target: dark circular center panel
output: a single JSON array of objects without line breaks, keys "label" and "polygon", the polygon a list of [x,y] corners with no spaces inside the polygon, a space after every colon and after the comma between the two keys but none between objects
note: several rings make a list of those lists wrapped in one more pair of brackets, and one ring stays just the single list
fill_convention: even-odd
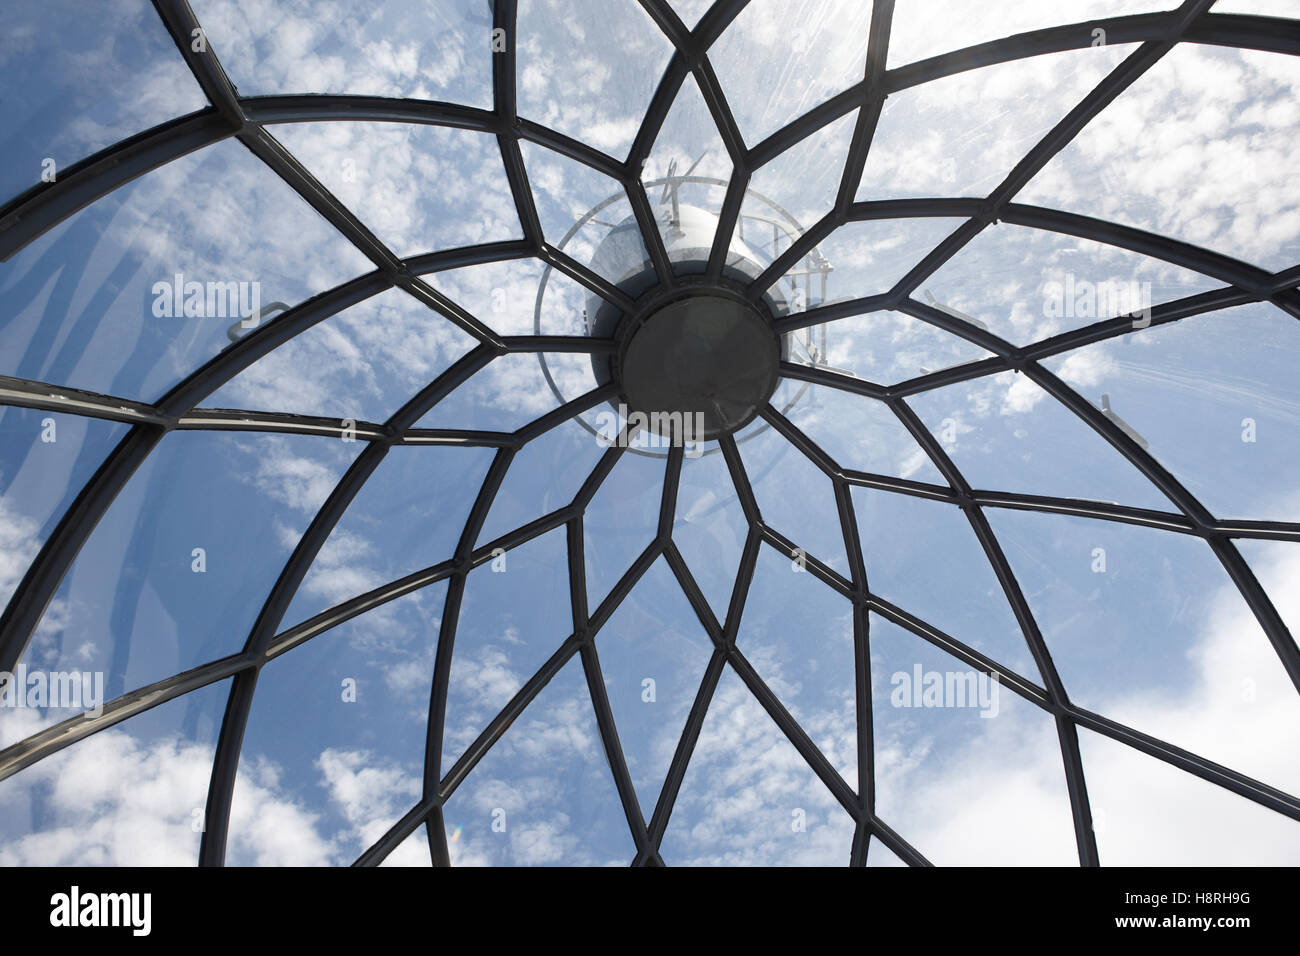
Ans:
[{"label": "dark circular center panel", "polygon": [[701,293],[665,304],[625,332],[614,370],[629,412],[645,414],[650,431],[671,438],[673,429],[685,427],[688,440],[710,439],[733,432],[749,423],[776,389],[780,358],[780,339],[764,312],[740,298],[710,293]]}]

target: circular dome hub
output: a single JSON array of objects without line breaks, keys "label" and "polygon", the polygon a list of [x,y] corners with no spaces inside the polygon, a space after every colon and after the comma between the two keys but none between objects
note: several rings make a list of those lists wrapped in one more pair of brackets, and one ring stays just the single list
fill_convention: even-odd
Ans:
[{"label": "circular dome hub", "polygon": [[739,296],[712,290],[673,301],[647,315],[621,336],[622,344],[613,370],[630,411],[645,414],[650,430],[670,439],[674,429],[684,429],[692,440],[710,439],[733,432],[749,423],[776,389],[780,358],[780,339],[765,314]]}]

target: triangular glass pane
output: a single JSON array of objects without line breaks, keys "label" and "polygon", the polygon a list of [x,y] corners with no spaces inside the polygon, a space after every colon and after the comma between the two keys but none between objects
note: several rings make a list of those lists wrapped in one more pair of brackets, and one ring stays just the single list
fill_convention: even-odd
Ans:
[{"label": "triangular glass pane", "polygon": [[[193,691],[81,740],[0,782],[0,866],[174,866],[197,866],[213,756],[229,691],[228,679]],[[315,840],[315,833],[296,828],[301,821],[274,791],[262,791],[260,809],[269,815],[281,814],[287,840],[303,835],[307,844]],[[20,739],[35,731],[39,722],[35,710],[2,708],[0,737]]]},{"label": "triangular glass pane", "polygon": [[381,423],[455,361],[478,344],[474,338],[406,292],[391,288],[303,331],[238,374],[203,402],[208,407],[284,412]]},{"label": "triangular glass pane", "polygon": [[668,4],[677,14],[687,28],[692,29],[712,5],[713,0],[668,0]]},{"label": "triangular glass pane", "polygon": [[441,582],[378,607],[321,634],[269,662],[260,673],[246,732],[231,812],[230,841],[234,857],[262,852],[257,845],[267,837],[268,821],[254,812],[258,789],[270,781],[328,836],[328,856],[313,863],[348,865],[385,834],[422,796],[428,706],[437,637],[447,586]]},{"label": "triangular glass pane", "polygon": [[[909,0],[895,7],[891,28],[888,64],[891,68],[951,51],[1017,34],[1066,24],[1083,23],[1101,18],[1166,10],[1178,5],[1172,0],[1004,0],[992,6],[973,0]],[[1099,44],[1106,42],[1104,34],[1095,36],[1088,35]]]},{"label": "triangular glass pane", "polygon": [[[284,617],[283,626],[291,626],[331,606],[410,573],[451,558],[495,451],[491,448],[452,446],[394,446],[361,488],[315,558]],[[322,488],[321,501],[332,487]]]},{"label": "triangular glass pane", "polygon": [[492,12],[476,0],[440,0],[435,4],[367,5],[332,9],[326,17],[319,8],[283,0],[194,0],[192,7],[227,72],[244,94],[343,93],[445,101],[492,108]]},{"label": "triangular glass pane", "polygon": [[405,256],[523,237],[496,138],[490,134],[421,124],[350,122],[294,123],[274,128],[274,134],[316,178],[355,214],[398,256]]},{"label": "triangular glass pane", "polygon": [[515,694],[555,652],[573,630],[568,584],[566,537],[562,527],[504,553],[489,564],[478,567],[468,576],[457,628],[449,679],[442,765],[444,775]]},{"label": "triangular glass pane", "polygon": [[1127,334],[1123,339],[1103,342],[1046,360],[1044,364],[1091,400],[1098,401],[1147,443],[1147,450],[1179,479],[1211,512],[1224,517],[1300,521],[1300,498],[1296,494],[1295,474],[1300,473],[1300,384],[1295,374],[1294,357],[1300,350],[1300,323],[1266,302],[1197,316]]},{"label": "triangular glass pane", "polygon": [[153,400],[230,344],[229,326],[277,302],[293,305],[374,268],[370,262],[239,142],[224,141],[174,161],[123,186],[64,221],[0,266],[0,373],[141,400]]},{"label": "triangular glass pane", "polygon": [[779,0],[752,0],[709,50],[709,56],[746,143],[751,146],[863,78],[872,12],[871,0],[808,0],[795,4]]},{"label": "triangular glass pane", "polygon": [[832,483],[803,453],[760,419],[739,434],[741,457],[764,523],[784,535],[808,556],[816,558],[845,576],[849,574],[848,561]]},{"label": "triangular glass pane", "polygon": [[[1018,200],[1126,224],[1205,247],[1274,271],[1300,262],[1300,225],[1293,185],[1300,172],[1300,158],[1294,148],[1294,119],[1291,107],[1300,95],[1300,63],[1292,56],[1192,43],[1178,44],[1103,111],[1024,188]],[[1120,151],[1113,147],[1119,141],[1129,145]]]},{"label": "triangular glass pane", "polygon": [[810,385],[804,397],[787,414],[788,418],[843,468],[901,477],[938,484],[946,483],[927,455],[888,406],[879,400],[827,386]]},{"label": "triangular glass pane", "polygon": [[[1104,866],[1293,866],[1300,853],[1300,829],[1295,822],[1272,810],[1101,735],[1080,728],[1079,738],[1100,860]],[[1289,745],[1278,739],[1278,728],[1261,728],[1271,746],[1296,748],[1300,743],[1292,733]]]},{"label": "triangular glass pane", "polygon": [[716,451],[694,459],[684,458],[677,498],[677,506],[672,537],[719,622],[725,621],[745,540],[749,529],[723,456]]},{"label": "triangular glass pane", "polygon": [[911,197],[952,196],[982,197],[990,194],[1025,155],[1132,50],[1129,44],[1062,52],[1011,61],[953,75],[894,93],[885,102],[856,197],[858,201]]},{"label": "triangular glass pane", "polygon": [[[383,867],[431,867],[432,863],[425,824],[422,823],[405,839],[395,848],[388,855],[379,865]],[[452,835],[448,835],[449,841]]]},{"label": "triangular glass pane", "polygon": [[520,114],[621,159],[635,138],[640,122],[674,51],[668,40],[635,0],[521,0],[518,12],[517,81]]},{"label": "triangular glass pane", "polygon": [[1027,377],[1009,371],[915,395],[908,402],[974,488],[1115,502],[1166,511],[1173,507],[1167,498],[1134,467],[1077,416]]},{"label": "triangular glass pane", "polygon": [[430,284],[500,335],[586,335],[590,321],[604,304],[604,300],[563,273],[535,259],[531,258],[484,264],[440,272],[425,277]]},{"label": "triangular glass pane", "polygon": [[37,553],[77,494],[129,428],[124,424],[43,410],[6,406],[0,408],[0,606],[6,605]]},{"label": "triangular glass pane", "polygon": [[958,365],[979,361],[992,357],[992,353],[936,326],[902,313],[882,311],[823,323],[791,334],[790,360],[799,364],[824,367],[834,372],[886,386]]},{"label": "triangular glass pane", "polygon": [[449,845],[452,865],[566,865],[628,865],[636,851],[603,749],[581,664],[576,658],[565,665],[493,747],[448,800],[443,813],[448,834],[460,833]]},{"label": "triangular glass pane", "polygon": [[952,504],[889,492],[854,487],[852,495],[858,521],[870,591],[1035,683],[1043,683],[1026,641],[988,559],[963,512]]},{"label": "triangular glass pane", "polygon": [[1002,224],[986,229],[925,281],[917,298],[1016,344],[1028,344],[1058,333],[1122,315],[1144,311],[1157,304],[1221,287],[1221,283],[1204,275],[1110,245],[1031,228]]},{"label": "triangular glass pane", "polygon": [[787,294],[790,299],[811,309],[824,304],[889,292],[899,280],[956,229],[965,220],[948,218],[909,218],[850,222],[838,228],[784,276],[784,280],[792,290],[804,290],[801,298],[794,292]]},{"label": "triangular glass pane", "polygon": [[601,668],[620,741],[642,811],[648,820],[658,800],[691,707],[708,664],[712,645],[665,560],[657,560],[600,631],[597,640]]},{"label": "triangular glass pane", "polygon": [[858,767],[856,741],[855,653],[851,602],[842,596],[769,547],[761,548],[740,624],[737,646],[788,711],[848,785],[858,790]]},{"label": "triangular glass pane", "polygon": [[906,863],[902,860],[879,839],[873,837],[869,843],[866,866],[871,867],[907,867]]},{"label": "triangular glass pane", "polygon": [[0,100],[0,128],[5,129],[5,150],[0,162],[0,204],[41,182],[47,169],[55,174],[92,153],[171,118],[204,108],[207,102],[153,6],[144,0],[126,0],[112,6],[86,5],[75,0],[55,0],[49,3],[7,5],[5,23],[6,40],[0,58],[9,77],[22,85],[23,93]]},{"label": "triangular glass pane", "polygon": [[874,614],[870,618],[873,718],[876,760],[876,810],[884,820],[935,865],[1076,865],[1078,858],[1070,805],[1055,723],[1051,716],[981,673]]},{"label": "triangular glass pane", "polygon": [[618,285],[626,277],[640,273],[646,266],[648,255],[625,191],[617,181],[577,161],[535,144],[523,142],[521,146],[538,215],[546,241],[608,281]]},{"label": "triangular glass pane", "polygon": [[166,436],[128,482],[89,537],[55,595],[23,659],[31,669],[102,671],[105,692],[110,699],[171,675],[241,650],[264,602],[303,531],[356,453],[359,444],[312,436],[177,430]]},{"label": "triangular glass pane", "polygon": [[1191,536],[1114,522],[991,509],[988,514],[1035,615],[1068,693],[1076,704],[1287,791],[1300,790],[1300,774],[1290,748],[1279,745],[1278,734],[1295,734],[1300,726],[1300,700],[1258,622],[1207,544]]},{"label": "triangular glass pane", "polygon": [[732,163],[693,76],[688,73],[667,116],[641,173],[641,181],[655,216],[656,223],[670,259],[679,273],[702,272],[699,263],[706,263],[716,230],[718,216],[733,169]]},{"label": "triangular glass pane", "polygon": [[824,126],[774,158],[754,172],[744,201],[735,239],[742,242],[765,262],[770,261],[786,251],[793,240],[832,209],[841,183],[857,113],[854,111]]},{"label": "triangular glass pane", "polygon": [[[509,353],[495,359],[431,408],[415,425],[420,428],[445,428],[512,432],[552,411],[565,401],[577,398],[597,387],[588,355],[573,353]],[[550,371],[554,387],[547,381],[546,370]]]},{"label": "triangular glass pane", "polygon": [[598,441],[577,422],[570,420],[531,440],[516,454],[494,499],[486,521],[479,535],[478,544],[482,545],[535,519],[570,504],[605,451]]},{"label": "triangular glass pane", "polygon": [[586,509],[583,522],[587,588],[589,609],[594,612],[596,608],[656,536],[667,460],[666,455],[645,453],[630,448],[622,454]]},{"label": "triangular glass pane", "polygon": [[661,850],[666,864],[683,866],[848,866],[855,823],[781,732],[739,677],[726,667],[717,686],[662,841]]}]

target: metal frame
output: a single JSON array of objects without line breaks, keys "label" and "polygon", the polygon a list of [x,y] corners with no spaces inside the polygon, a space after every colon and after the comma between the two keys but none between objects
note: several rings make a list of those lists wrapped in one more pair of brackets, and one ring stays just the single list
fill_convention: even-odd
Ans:
[{"label": "metal frame", "polygon": [[[980,671],[1052,715],[1057,727],[1081,865],[1099,864],[1076,729],[1084,726],[1299,821],[1300,799],[1071,703],[1027,602],[985,515],[987,507],[1026,510],[1129,523],[1203,538],[1256,616],[1293,683],[1300,689],[1300,650],[1233,542],[1237,537],[1300,541],[1300,523],[1217,519],[1121,428],[1041,365],[1042,359],[1132,331],[1129,317],[1104,320],[1021,348],[910,297],[923,282],[988,225],[1003,221],[1098,241],[1162,259],[1216,278],[1224,287],[1153,307],[1151,325],[1263,300],[1300,319],[1300,265],[1273,274],[1206,249],[1110,222],[1013,202],[1018,191],[1097,114],[1179,42],[1207,43],[1300,55],[1300,21],[1209,13],[1213,0],[1186,0],[1178,9],[1031,31],[886,70],[893,0],[875,0],[863,80],[754,145],[746,146],[708,59],[708,49],[744,7],[747,0],[718,0],[691,31],[664,0],[639,1],[676,49],[624,161],[516,115],[514,59],[515,1],[496,0],[493,20],[512,40],[493,60],[493,110],[374,96],[239,96],[213,52],[194,53],[188,39],[198,24],[186,0],[154,0],[155,8],[212,105],[110,146],[0,207],[0,259],[6,259],[98,197],[166,163],[232,135],[240,140],[373,262],[376,269],[287,310],[205,363],[153,404],[56,385],[0,376],[0,403],[125,422],[133,427],[81,490],[35,558],[0,619],[0,670],[13,670],[69,567],[115,497],[159,441],[171,430],[214,429],[333,435],[343,431],[337,420],[269,412],[199,408],[199,403],[256,360],[318,322],[387,289],[400,288],[473,336],[479,344],[382,423],[356,423],[356,438],[367,444],[306,530],[267,598],[241,652],[129,692],[106,704],[100,717],[68,719],[0,751],[0,779],[153,706],[229,677],[233,682],[214,760],[200,863],[221,865],[243,734],[261,666],[331,628],[421,587],[449,582],[430,693],[423,797],[356,862],[373,866],[424,823],[434,863],[449,863],[441,807],[547,682],[573,657],[581,659],[604,748],[636,848],[635,865],[662,865],[659,848],[721,672],[730,665],[856,824],[848,862],[864,866],[873,835],[908,864],[926,865],[925,858],[875,813],[868,616],[878,614]],[[773,407],[762,418],[831,479],[850,570],[847,578],[808,555],[807,570],[852,602],[859,775],[856,790],[842,779],[737,648],[737,636],[760,547],[802,554],[795,544],[764,523],[733,437],[719,443],[749,527],[726,619],[718,621],[671,537],[682,449],[668,454],[657,535],[594,612],[587,607],[583,542],[584,511],[623,452],[623,441],[605,452],[571,504],[481,545],[476,540],[502,480],[524,444],[610,397],[610,386],[576,398],[513,433],[414,428],[423,414],[492,360],[507,353],[608,350],[613,342],[561,336],[500,336],[420,277],[472,264],[536,257],[622,308],[629,305],[622,293],[544,239],[520,150],[521,139],[546,146],[616,179],[625,189],[661,284],[677,284],[638,176],[686,74],[698,83],[734,165],[707,271],[715,280],[753,171],[821,127],[857,108],[858,114],[835,206],[748,287],[754,300],[811,249],[847,221],[912,216],[958,217],[966,220],[887,293],[810,310],[779,322],[783,333],[870,311],[896,309],[982,346],[993,357],[886,386],[807,366],[785,364],[785,376],[884,401],[948,482],[944,486],[845,469]],[[1060,121],[986,198],[853,202],[885,96],[924,82],[1011,59],[1089,46],[1093,27],[1103,27],[1112,41],[1142,44]],[[423,123],[495,134],[525,238],[400,259],[393,254],[270,134],[274,124],[323,120]],[[906,402],[911,395],[1008,369],[1024,373],[1092,428],[1168,497],[1174,510],[1160,511],[1082,500],[973,489]],[[452,556],[279,631],[281,619],[319,549],[371,473],[394,444],[463,444],[498,449]],[[871,592],[850,491],[858,485],[950,503],[963,510],[1008,599],[1043,680],[1042,687]],[[566,528],[573,631],[450,769],[443,767],[441,744],[451,655],[467,575],[494,555],[561,527]],[[646,819],[631,782],[601,675],[596,636],[651,564],[663,556],[714,647],[658,800]]]}]

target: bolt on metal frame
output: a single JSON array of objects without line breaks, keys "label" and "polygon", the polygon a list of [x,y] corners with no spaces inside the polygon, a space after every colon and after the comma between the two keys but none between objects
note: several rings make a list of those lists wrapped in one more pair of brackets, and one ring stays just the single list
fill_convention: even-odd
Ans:
[{"label": "bolt on metal frame", "polygon": [[[441,808],[496,741],[570,658],[581,659],[604,748],[636,848],[635,865],[662,865],[659,848],[720,675],[730,666],[857,825],[848,862],[864,866],[872,836],[910,865],[929,862],[875,813],[868,615],[875,613],[968,664],[1052,715],[1056,724],[1081,865],[1099,864],[1076,731],[1083,726],[1299,821],[1300,798],[1071,703],[1011,567],[984,513],[987,508],[1026,510],[1129,523],[1204,538],[1246,601],[1299,691],[1300,650],[1234,543],[1236,537],[1300,541],[1300,522],[1219,520],[1113,421],[1039,363],[1045,358],[1133,331],[1130,316],[1105,320],[1021,347],[911,297],[919,286],[988,225],[1003,221],[1107,243],[1215,277],[1224,287],[1154,306],[1150,325],[1263,300],[1300,319],[1300,266],[1273,273],[1171,238],[1083,216],[1013,202],[1018,191],[1094,117],[1180,41],[1300,55],[1300,21],[1209,12],[1214,0],[1187,0],[1174,10],[1034,30],[886,70],[893,0],[875,0],[863,80],[748,148],[709,62],[708,50],[748,1],[718,0],[689,31],[665,0],[638,0],[675,49],[625,161],[518,116],[515,95],[515,0],[496,0],[493,21],[511,40],[493,59],[493,110],[378,96],[239,96],[212,50],[193,52],[189,38],[199,26],[186,0],[154,0],[154,5],[212,106],[120,141],[0,207],[0,259],[7,259],[54,226],[117,187],[194,150],[234,135],[372,261],[376,269],[289,308],[205,363],[152,404],[46,383],[0,376],[0,403],[126,422],[132,428],[85,485],[41,548],[0,618],[0,670],[13,670],[69,567],[115,497],[159,441],[171,430],[210,429],[339,435],[338,420],[282,413],[201,408],[200,402],[258,359],[314,324],[388,289],[402,288],[480,343],[382,423],[357,422],[355,437],[367,443],[308,527],[271,590],[241,652],[186,671],[108,701],[99,717],[69,719],[0,751],[0,780],[98,731],[198,688],[233,677],[212,771],[199,863],[222,865],[242,738],[261,666],[331,628],[419,588],[448,581],[428,716],[423,797],[355,862],[374,866],[423,823],[434,863],[450,863]],[[583,538],[584,511],[624,451],[622,441],[603,454],[572,503],[480,546],[476,539],[515,454],[529,441],[611,397],[610,386],[578,397],[512,433],[413,427],[426,412],[495,358],[511,353],[608,351],[613,342],[569,336],[500,336],[421,278],[468,265],[536,257],[623,309],[631,304],[622,292],[544,239],[519,146],[526,138],[617,179],[627,194],[660,283],[677,283],[640,180],[641,168],[688,73],[699,86],[734,166],[707,270],[716,279],[752,173],[826,123],[859,110],[835,206],[749,286],[754,299],[841,224],[868,219],[938,215],[966,220],[886,293],[817,308],[780,320],[782,333],[872,311],[895,309],[988,349],[993,357],[884,386],[809,366],[784,363],[785,376],[884,401],[948,482],[946,486],[845,469],[770,404],[761,417],[830,478],[849,562],[848,578],[808,555],[807,570],[850,601],[853,609],[858,767],[857,789],[842,779],[736,646],[740,623],[761,546],[803,557],[801,549],[763,521],[733,437],[719,442],[749,528],[726,618],[718,621],[671,537],[682,450],[667,456],[657,535],[595,610],[587,608]],[[1141,45],[1063,118],[986,198],[853,202],[885,97],[891,92],[995,63],[1089,46],[1097,26],[1114,42]],[[269,126],[321,120],[425,123],[495,134],[525,237],[400,259],[272,137]],[[1092,428],[1168,497],[1174,510],[1160,511],[1085,500],[973,489],[906,402],[908,396],[1008,369],[1025,374]],[[325,539],[390,447],[399,444],[457,444],[498,449],[452,556],[279,630],[283,614]],[[858,485],[950,503],[962,509],[1001,584],[1044,682],[1042,687],[870,591],[850,490]],[[562,526],[566,530],[573,631],[449,769],[442,766],[441,744],[450,663],[467,574],[493,556]],[[647,821],[633,788],[602,680],[596,636],[652,563],[663,556],[714,647],[658,800]]]}]

